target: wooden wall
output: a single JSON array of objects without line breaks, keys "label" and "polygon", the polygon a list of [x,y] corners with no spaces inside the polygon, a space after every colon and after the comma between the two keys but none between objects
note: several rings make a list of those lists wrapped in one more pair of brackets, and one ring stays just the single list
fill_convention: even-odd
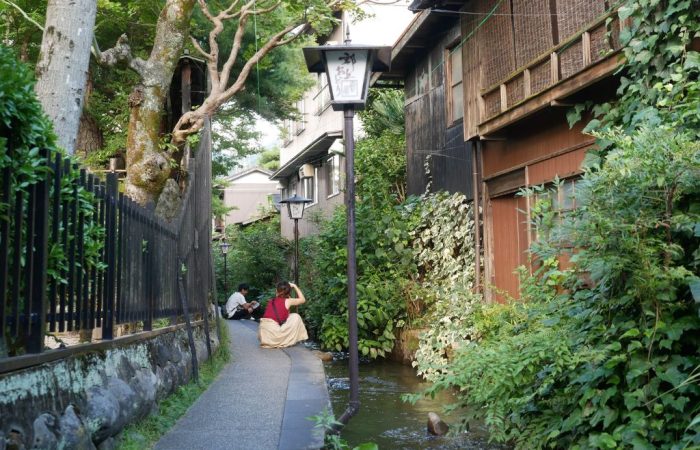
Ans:
[{"label": "wooden wall", "polygon": [[418,58],[415,63],[415,67],[406,77],[406,121],[408,194],[419,195],[425,192],[428,181],[425,170],[427,158],[431,181],[431,193],[443,190],[451,192],[462,192],[469,198],[473,198],[472,175],[472,143],[465,143],[462,120],[450,125],[446,123],[445,75],[444,66],[445,49],[459,40],[460,28],[459,22],[455,20],[453,25],[435,38],[436,44]]},{"label": "wooden wall", "polygon": [[586,123],[582,122],[569,129],[563,110],[560,110],[560,114],[553,114],[547,117],[536,118],[527,123],[512,128],[505,141],[489,141],[484,143],[483,162],[483,177],[487,178],[547,157],[565,149],[572,148],[593,140],[593,137],[580,133]]}]

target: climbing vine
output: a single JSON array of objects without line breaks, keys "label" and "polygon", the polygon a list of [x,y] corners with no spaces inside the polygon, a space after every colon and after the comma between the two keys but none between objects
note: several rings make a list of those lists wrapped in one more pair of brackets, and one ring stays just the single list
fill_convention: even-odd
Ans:
[{"label": "climbing vine", "polygon": [[621,29],[620,40],[623,47],[624,63],[615,101],[598,104],[587,103],[578,105],[568,113],[569,124],[580,121],[583,110],[591,109],[595,117],[587,125],[585,131],[598,130],[602,131],[619,126],[630,132],[643,123],[652,126],[663,124],[684,128],[696,136],[700,136],[700,109],[698,103],[700,95],[700,7],[695,0],[671,0],[662,2],[650,0],[626,0],[618,10],[620,20],[629,25]]},{"label": "climbing vine", "polygon": [[[552,448],[598,448],[673,449],[700,448],[700,320],[697,309],[700,302],[700,107],[699,55],[700,9],[696,1],[627,0],[618,11],[626,25],[621,35],[624,57],[617,99],[602,105],[579,105],[567,115],[571,123],[580,120],[583,112],[590,108],[594,117],[584,130],[595,135],[601,151],[588,154],[584,175],[576,184],[575,200],[578,209],[564,215],[554,209],[547,187],[535,187],[522,192],[532,197],[534,220],[539,239],[531,249],[533,274],[521,270],[521,302],[476,306],[463,332],[472,340],[456,350],[448,365],[434,372],[432,392],[447,389],[458,391],[458,407],[466,407],[465,422],[476,418],[486,424],[493,440],[510,443],[521,449]],[[572,263],[568,267],[559,263],[564,256]]]}]

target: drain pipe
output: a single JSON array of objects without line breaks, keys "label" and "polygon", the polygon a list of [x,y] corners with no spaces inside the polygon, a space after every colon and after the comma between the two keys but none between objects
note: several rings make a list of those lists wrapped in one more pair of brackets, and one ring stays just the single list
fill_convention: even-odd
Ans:
[{"label": "drain pipe", "polygon": [[358,413],[360,408],[359,393],[359,365],[358,342],[357,312],[356,271],[356,252],[355,237],[356,233],[355,216],[354,144],[353,125],[354,109],[347,106],[344,110],[344,136],[346,151],[345,159],[346,185],[347,231],[347,270],[348,304],[349,350],[349,362],[350,396],[348,407],[338,420],[342,426],[346,425],[353,416]]}]

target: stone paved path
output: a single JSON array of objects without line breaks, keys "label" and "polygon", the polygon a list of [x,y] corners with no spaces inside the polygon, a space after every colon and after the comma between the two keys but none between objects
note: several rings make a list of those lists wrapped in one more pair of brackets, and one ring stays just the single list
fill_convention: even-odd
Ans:
[{"label": "stone paved path", "polygon": [[260,349],[257,339],[257,322],[244,320],[240,321],[227,321],[231,338],[232,362],[227,365],[209,388],[167,434],[154,446],[155,450],[290,450],[319,449],[324,441],[313,429],[314,423],[305,418],[317,414],[330,405],[322,362],[307,349],[300,344],[287,349]]}]

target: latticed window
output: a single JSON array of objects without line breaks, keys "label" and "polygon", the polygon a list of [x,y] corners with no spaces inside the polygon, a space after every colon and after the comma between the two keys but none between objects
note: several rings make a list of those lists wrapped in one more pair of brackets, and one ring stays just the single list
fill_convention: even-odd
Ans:
[{"label": "latticed window", "polygon": [[447,79],[446,85],[448,89],[447,95],[448,121],[450,124],[460,119],[464,116],[463,98],[462,69],[462,53],[460,45],[446,51],[446,59],[448,66],[446,73]]}]

